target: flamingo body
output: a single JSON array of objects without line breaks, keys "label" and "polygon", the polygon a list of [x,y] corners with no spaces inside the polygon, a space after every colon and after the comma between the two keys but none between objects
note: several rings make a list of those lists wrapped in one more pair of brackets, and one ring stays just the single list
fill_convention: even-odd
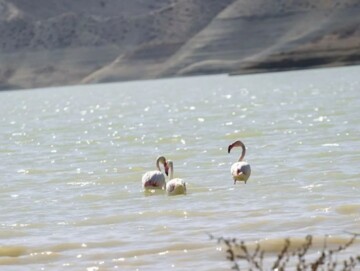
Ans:
[{"label": "flamingo body", "polygon": [[142,177],[142,185],[144,189],[164,189],[166,184],[165,179],[165,177],[163,173],[155,170],[156,171],[149,171],[145,173]]},{"label": "flamingo body", "polygon": [[242,162],[237,162],[232,165],[231,168],[231,173],[233,177],[234,181],[235,184],[236,182],[237,181],[243,181],[246,183],[251,173],[251,169],[250,165],[246,162],[244,161],[240,161]]},{"label": "flamingo body", "polygon": [[172,179],[166,183],[166,190],[168,195],[176,195],[185,194],[186,192],[186,185],[184,180],[179,178],[174,178],[176,179]]}]

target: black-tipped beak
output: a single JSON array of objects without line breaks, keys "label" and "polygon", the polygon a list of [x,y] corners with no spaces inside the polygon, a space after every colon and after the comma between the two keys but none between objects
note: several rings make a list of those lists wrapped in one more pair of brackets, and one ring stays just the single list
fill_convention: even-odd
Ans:
[{"label": "black-tipped beak", "polygon": [[228,152],[229,154],[232,148],[232,145],[229,145],[228,148]]},{"label": "black-tipped beak", "polygon": [[166,176],[168,176],[169,170],[169,168],[167,164],[165,166],[165,172]]}]

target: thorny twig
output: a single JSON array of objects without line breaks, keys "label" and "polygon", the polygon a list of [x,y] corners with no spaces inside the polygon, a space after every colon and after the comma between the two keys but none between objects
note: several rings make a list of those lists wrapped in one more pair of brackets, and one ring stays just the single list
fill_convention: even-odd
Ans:
[{"label": "thorny twig", "polygon": [[[295,266],[297,271],[302,271],[306,270],[317,271],[321,266],[321,270],[336,271],[334,270],[351,271],[360,263],[360,255],[349,256],[351,257],[342,261],[334,261],[334,256],[350,247],[355,241],[360,234],[350,233],[352,236],[348,242],[333,249],[328,248],[327,243],[327,236],[325,236],[322,250],[318,257],[311,262],[307,264],[306,256],[313,244],[313,237],[310,235],[306,235],[304,244],[300,247],[292,252],[290,252],[291,239],[285,239],[285,243],[273,264],[270,270],[282,271],[289,267],[288,264],[291,263]],[[242,261],[248,264],[248,270],[265,270],[263,264],[265,252],[258,243],[253,251],[248,247],[244,241],[240,241],[234,238],[233,239],[220,237],[218,238],[208,233],[210,239],[215,240],[220,244],[224,244],[226,247],[226,257],[232,264],[232,270],[241,270],[238,261]],[[328,269],[324,269],[325,266]]]}]

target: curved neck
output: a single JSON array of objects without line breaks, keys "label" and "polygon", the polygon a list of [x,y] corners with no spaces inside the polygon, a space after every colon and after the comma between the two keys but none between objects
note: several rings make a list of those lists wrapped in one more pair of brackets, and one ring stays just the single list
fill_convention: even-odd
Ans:
[{"label": "curved neck", "polygon": [[240,157],[238,161],[242,161],[245,156],[246,152],[246,149],[244,144],[240,141],[240,145],[242,149],[242,152]]},{"label": "curved neck", "polygon": [[164,156],[161,156],[157,158],[156,163],[156,168],[160,171],[161,171],[160,167],[160,163],[162,163],[164,165],[166,160]]},{"label": "curved neck", "polygon": [[242,161],[246,153],[246,148],[243,142],[239,140],[235,142],[228,147],[228,151],[230,154],[231,149],[234,147],[240,147],[242,148],[242,152],[240,157],[238,161]]},{"label": "curved neck", "polygon": [[169,180],[173,179],[173,162],[172,161],[168,161],[170,172],[169,176]]}]

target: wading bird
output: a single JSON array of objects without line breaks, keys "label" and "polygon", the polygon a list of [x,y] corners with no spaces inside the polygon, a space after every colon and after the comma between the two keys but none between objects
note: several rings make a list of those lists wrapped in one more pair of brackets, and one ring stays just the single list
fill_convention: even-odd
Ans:
[{"label": "wading bird", "polygon": [[184,180],[179,178],[173,178],[173,174],[174,170],[173,167],[173,163],[172,161],[168,161],[168,163],[170,171],[169,181],[166,184],[166,190],[168,195],[176,195],[185,194],[186,192],[186,185]]},{"label": "wading bird", "polygon": [[160,167],[160,162],[164,167],[164,171],[167,177],[169,168],[165,157],[161,156],[157,158],[156,162],[156,166],[157,170],[151,171],[146,172],[142,177],[142,185],[144,189],[165,189],[166,185],[165,176],[163,172],[162,174]]},{"label": "wading bird", "polygon": [[243,160],[244,157],[246,152],[246,148],[243,142],[239,140],[228,146],[228,153],[230,153],[231,149],[235,147],[241,147],[242,149],[242,153],[238,161],[231,166],[231,173],[233,177],[234,183],[235,185],[236,181],[244,181],[246,185],[246,183],[251,173],[251,168],[249,164]]}]

